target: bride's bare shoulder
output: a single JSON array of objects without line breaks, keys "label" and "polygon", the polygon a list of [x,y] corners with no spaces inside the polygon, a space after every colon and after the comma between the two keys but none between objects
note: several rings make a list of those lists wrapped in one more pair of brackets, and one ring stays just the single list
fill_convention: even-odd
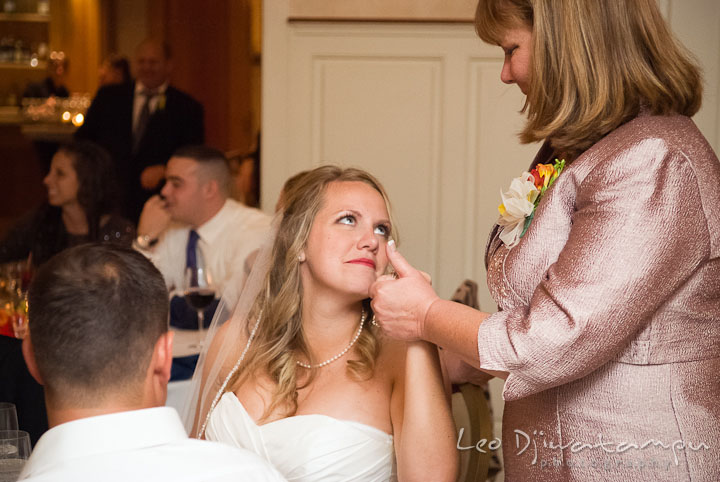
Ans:
[{"label": "bride's bare shoulder", "polygon": [[[246,344],[248,336],[239,326],[235,326],[231,321],[227,321],[218,328],[212,337],[206,356],[203,373],[205,377],[212,366],[213,367],[218,361],[222,361],[226,366],[236,353]],[[223,360],[217,359],[224,351]],[[225,366],[222,371],[226,371]]]}]

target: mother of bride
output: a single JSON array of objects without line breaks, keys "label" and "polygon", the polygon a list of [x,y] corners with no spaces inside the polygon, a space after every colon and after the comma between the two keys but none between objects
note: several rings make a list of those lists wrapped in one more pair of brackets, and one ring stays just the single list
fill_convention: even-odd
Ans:
[{"label": "mother of bride", "polygon": [[654,0],[480,0],[476,16],[476,29],[483,40],[500,46],[506,55],[500,79],[515,84],[526,94],[527,123],[521,134],[522,142],[545,141],[530,170],[512,184],[523,197],[504,194],[500,220],[490,238],[486,253],[489,289],[501,311],[490,315],[439,298],[423,277],[389,246],[388,254],[401,279],[382,278],[370,288],[377,320],[390,336],[407,340],[426,339],[458,355],[471,367],[506,377],[504,388],[503,452],[508,480],[566,481],[571,480],[716,480],[720,469],[720,385],[720,162],[691,119],[701,105],[702,84],[698,68],[671,34]]}]

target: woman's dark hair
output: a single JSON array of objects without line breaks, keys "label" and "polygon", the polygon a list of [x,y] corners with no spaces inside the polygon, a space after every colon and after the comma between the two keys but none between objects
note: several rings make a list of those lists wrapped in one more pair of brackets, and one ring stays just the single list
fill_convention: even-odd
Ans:
[{"label": "woman's dark hair", "polygon": [[86,215],[88,224],[88,241],[99,241],[100,222],[103,215],[115,213],[117,205],[117,189],[115,181],[116,177],[111,157],[105,149],[90,141],[77,141],[61,146],[58,150],[71,158],[78,182],[77,198]]}]

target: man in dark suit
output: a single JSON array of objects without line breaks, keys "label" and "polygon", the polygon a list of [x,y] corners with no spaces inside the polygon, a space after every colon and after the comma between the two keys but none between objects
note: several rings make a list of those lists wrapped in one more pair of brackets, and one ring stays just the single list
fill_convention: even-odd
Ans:
[{"label": "man in dark suit", "polygon": [[76,131],[76,137],[94,141],[106,148],[111,154],[116,164],[120,184],[124,194],[124,214],[133,221],[137,220],[145,202],[159,186],[164,177],[164,165],[176,149],[187,144],[198,144],[204,141],[203,107],[189,95],[169,85],[171,66],[170,52],[168,46],[154,40],[145,40],[137,48],[134,60],[135,83],[102,87],[97,93],[87,113],[84,125]]}]

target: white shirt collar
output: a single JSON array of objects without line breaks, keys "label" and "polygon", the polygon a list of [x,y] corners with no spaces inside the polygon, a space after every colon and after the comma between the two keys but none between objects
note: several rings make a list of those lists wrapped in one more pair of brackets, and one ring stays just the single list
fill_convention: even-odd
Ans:
[{"label": "white shirt collar", "polygon": [[105,453],[114,453],[148,447],[156,446],[187,439],[187,435],[175,409],[168,407],[156,407],[85,418],[65,423],[52,428],[42,435],[35,447],[26,465],[23,476],[40,473],[56,465],[72,463],[72,460]]},{"label": "white shirt collar", "polygon": [[[140,81],[136,81],[135,86],[135,90],[134,92],[136,96],[142,92],[147,88]],[[164,94],[168,88],[169,82],[167,81],[162,84],[156,89],[154,90],[159,94]]]},{"label": "white shirt collar", "polygon": [[237,202],[232,199],[228,198],[223,205],[223,207],[210,219],[202,225],[195,229],[200,237],[200,239],[209,244],[213,244],[218,237],[222,235],[223,231],[227,228],[228,223],[226,222],[232,211],[232,204]]}]

